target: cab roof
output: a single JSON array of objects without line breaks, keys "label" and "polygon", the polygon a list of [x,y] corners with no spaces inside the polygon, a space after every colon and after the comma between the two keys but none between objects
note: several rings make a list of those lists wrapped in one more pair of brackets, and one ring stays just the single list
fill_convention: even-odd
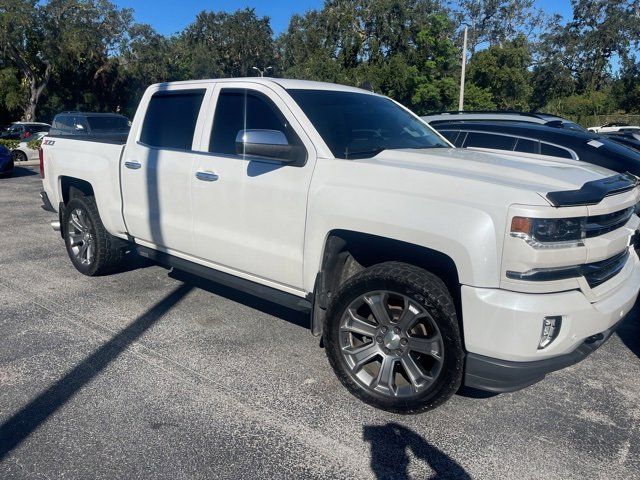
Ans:
[{"label": "cab roof", "polygon": [[209,79],[201,80],[193,80],[170,82],[156,84],[153,86],[192,85],[195,87],[209,85],[215,83],[228,83],[232,82],[243,81],[267,85],[278,85],[285,89],[327,90],[371,94],[376,94],[366,89],[332,83],[303,80],[265,77],[239,77],[237,78]]}]

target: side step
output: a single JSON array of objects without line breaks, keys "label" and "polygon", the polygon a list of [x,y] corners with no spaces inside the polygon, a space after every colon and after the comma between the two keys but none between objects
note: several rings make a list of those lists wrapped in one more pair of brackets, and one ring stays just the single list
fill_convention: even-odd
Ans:
[{"label": "side step", "polygon": [[175,256],[139,245],[135,245],[135,249],[140,256],[147,258],[162,265],[180,270],[235,289],[240,290],[255,296],[289,308],[293,310],[305,312],[311,310],[312,306],[311,294],[308,298],[303,298],[266,286],[207,267],[195,263]]}]

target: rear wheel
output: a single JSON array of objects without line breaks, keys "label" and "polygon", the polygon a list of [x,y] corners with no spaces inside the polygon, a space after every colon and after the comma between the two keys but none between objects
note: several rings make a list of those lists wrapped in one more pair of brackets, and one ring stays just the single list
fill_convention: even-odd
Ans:
[{"label": "rear wheel", "polygon": [[109,234],[102,223],[98,212],[94,197],[90,196],[79,196],[71,199],[64,211],[63,226],[66,249],[71,260],[76,269],[87,276],[96,276],[111,272],[122,263],[124,255],[124,249],[120,244],[119,240]]},{"label": "rear wheel", "polygon": [[11,152],[12,159],[13,157],[14,162],[26,162],[27,160],[27,156],[24,152],[17,150],[15,150]]},{"label": "rear wheel", "polygon": [[343,285],[329,308],[324,333],[324,342],[329,360],[339,378],[352,394],[375,407],[397,413],[416,413],[434,408],[443,403],[454,394],[461,384],[463,365],[463,351],[457,319],[452,299],[444,283],[431,273],[413,266],[397,262],[387,262],[367,269],[353,276]]}]

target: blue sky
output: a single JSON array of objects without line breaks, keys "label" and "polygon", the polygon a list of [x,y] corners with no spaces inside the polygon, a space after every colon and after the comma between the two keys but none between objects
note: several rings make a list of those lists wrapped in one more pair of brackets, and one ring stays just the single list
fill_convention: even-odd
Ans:
[{"label": "blue sky", "polygon": [[[276,34],[286,29],[290,16],[294,13],[303,13],[309,9],[318,8],[325,2],[321,0],[298,0],[294,2],[285,0],[255,0],[251,1],[209,0],[115,0],[114,3],[122,7],[133,8],[135,12],[135,17],[138,22],[151,24],[159,33],[170,34],[178,32],[194,20],[196,14],[203,10],[222,11],[233,11],[247,7],[255,8],[258,15],[270,17],[273,30]],[[549,13],[559,13],[566,16],[571,14],[570,0],[537,0],[536,5]]]}]

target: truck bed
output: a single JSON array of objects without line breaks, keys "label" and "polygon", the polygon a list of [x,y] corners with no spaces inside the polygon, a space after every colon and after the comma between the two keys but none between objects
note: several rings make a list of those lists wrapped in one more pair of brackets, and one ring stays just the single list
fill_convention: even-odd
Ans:
[{"label": "truck bed", "polygon": [[110,138],[103,136],[73,136],[45,136],[43,142],[43,152],[45,177],[43,181],[51,195],[48,197],[55,209],[63,199],[61,195],[62,184],[66,177],[85,182],[93,188],[97,201],[98,210],[105,227],[114,235],[127,236],[122,215],[122,202],[120,190],[120,163],[126,141],[123,137],[115,138]]}]

